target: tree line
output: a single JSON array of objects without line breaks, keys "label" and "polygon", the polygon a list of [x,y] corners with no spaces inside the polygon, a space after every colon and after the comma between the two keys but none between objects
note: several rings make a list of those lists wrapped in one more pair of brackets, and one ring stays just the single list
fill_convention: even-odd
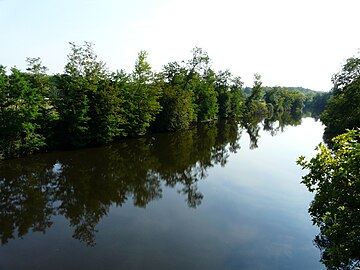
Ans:
[{"label": "tree line", "polygon": [[74,148],[108,143],[120,138],[142,135],[147,132],[172,131],[188,129],[193,123],[211,121],[221,118],[247,119],[256,116],[261,117],[288,112],[295,114],[301,113],[306,99],[306,94],[279,87],[271,88],[268,92],[263,89],[260,75],[255,74],[254,83],[249,95],[244,94],[241,78],[232,75],[229,70],[215,72],[211,66],[211,61],[207,53],[202,48],[194,48],[190,59],[186,61],[167,63],[159,73],[153,71],[147,59],[147,52],[141,51],[138,55],[133,71],[127,74],[124,70],[111,72],[95,53],[91,43],[85,42],[82,46],[70,42],[70,50],[63,74],[47,75],[47,69],[38,58],[27,58],[28,67],[25,72],[13,67],[8,75],[5,66],[0,66],[0,158],[12,158],[53,149]]}]

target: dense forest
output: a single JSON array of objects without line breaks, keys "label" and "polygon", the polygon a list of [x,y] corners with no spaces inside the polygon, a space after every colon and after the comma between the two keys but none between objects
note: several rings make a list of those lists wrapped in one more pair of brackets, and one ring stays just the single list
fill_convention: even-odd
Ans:
[{"label": "dense forest", "polygon": [[340,72],[334,75],[332,79],[334,86],[329,100],[320,116],[321,121],[326,125],[324,137],[327,146],[320,143],[317,148],[318,152],[316,156],[308,161],[303,156],[298,159],[297,163],[309,172],[303,178],[303,182],[311,192],[316,194],[310,206],[309,211],[313,221],[320,229],[320,233],[315,239],[314,243],[322,252],[322,262],[330,269],[359,269],[360,263],[360,144],[360,57],[352,57],[347,60]]},{"label": "dense forest", "polygon": [[0,66],[0,158],[12,158],[53,149],[75,148],[108,143],[120,138],[142,135],[148,132],[176,131],[190,128],[194,123],[212,121],[222,118],[231,118],[241,121],[247,121],[251,118],[268,118],[285,113],[290,113],[295,116],[301,115],[303,111],[320,111],[328,95],[310,91],[306,92],[282,87],[267,88],[262,86],[261,75],[255,74],[253,87],[248,91],[244,91],[241,77],[233,76],[229,70],[215,72],[211,66],[211,61],[207,53],[200,48],[193,48],[191,58],[186,61],[167,63],[159,73],[153,71],[147,59],[147,52],[141,51],[138,55],[133,71],[129,74],[122,70],[114,72],[109,71],[105,64],[98,58],[93,49],[93,44],[86,42],[82,45],[70,43],[71,48],[63,74],[47,75],[47,69],[38,58],[27,58],[28,69],[24,72],[14,67],[8,72],[4,66]]}]

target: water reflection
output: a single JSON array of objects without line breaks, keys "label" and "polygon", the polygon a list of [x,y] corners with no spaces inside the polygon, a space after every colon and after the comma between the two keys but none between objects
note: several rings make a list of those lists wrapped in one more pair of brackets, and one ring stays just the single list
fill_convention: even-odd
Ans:
[{"label": "water reflection", "polygon": [[183,194],[189,207],[196,207],[200,205],[203,197],[197,186],[197,182],[205,178],[207,169],[217,164],[225,165],[230,152],[235,152],[239,147],[238,141],[241,133],[237,124],[229,122],[223,122],[216,124],[198,126],[190,130],[169,135],[165,134],[126,141],[100,148],[68,152],[61,152],[35,156],[30,159],[12,160],[0,164],[1,177],[0,181],[1,195],[0,211],[1,215],[0,229],[1,243],[5,244],[16,235],[21,238],[30,231],[45,232],[52,224],[51,219],[52,215],[62,215],[66,217],[74,229],[73,237],[90,245],[95,245],[95,238],[96,226],[102,217],[107,214],[111,205],[122,206],[128,199],[132,198],[134,205],[140,207],[144,207],[151,201],[160,199],[162,195],[162,185],[173,187],[180,187],[179,193]]},{"label": "water reflection", "polygon": [[284,128],[287,126],[297,126],[301,124],[302,115],[300,114],[292,114],[284,112],[282,112],[275,115],[274,114],[271,118],[265,119],[264,120],[264,130],[268,131],[273,136],[274,136],[280,132],[284,132]]},{"label": "water reflection", "polygon": [[52,224],[52,216],[63,215],[73,229],[73,237],[90,246],[95,246],[96,226],[103,217],[107,215],[112,204],[120,207],[131,198],[136,207],[146,207],[149,202],[161,199],[163,186],[174,187],[184,197],[188,206],[194,208],[200,205],[204,197],[198,188],[198,182],[206,178],[208,169],[216,165],[225,166],[230,155],[240,149],[239,140],[244,129],[251,139],[250,149],[257,148],[261,126],[273,135],[282,130],[287,123],[294,124],[301,122],[290,122],[285,118],[278,120],[274,119],[254,120],[241,127],[235,122],[227,121],[197,126],[190,130],[171,134],[159,134],[137,139],[130,139],[104,147],[67,152],[56,152],[0,163],[0,188],[1,192],[0,217],[0,235],[2,245],[7,244],[12,239],[25,236],[29,231],[45,233]]},{"label": "water reflection", "polygon": [[284,128],[287,126],[296,126],[301,124],[302,114],[292,114],[285,112],[280,112],[282,113],[277,113],[268,118],[255,117],[248,119],[242,123],[246,131],[250,138],[250,149],[254,149],[258,148],[258,141],[260,137],[260,131],[262,126],[264,130],[268,132],[273,136],[277,135],[280,131],[280,133],[284,132]]}]

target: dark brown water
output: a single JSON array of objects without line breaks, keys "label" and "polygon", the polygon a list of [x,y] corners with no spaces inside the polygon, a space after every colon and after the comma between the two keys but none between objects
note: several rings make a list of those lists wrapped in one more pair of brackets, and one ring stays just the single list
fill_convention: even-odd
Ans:
[{"label": "dark brown water", "polygon": [[276,129],[278,123],[267,123],[242,127],[231,122],[198,126],[191,130],[177,133],[159,134],[137,139],[130,139],[104,147],[36,155],[28,158],[0,162],[1,203],[0,208],[0,270],[34,269],[263,269],[324,269],[319,262],[319,252],[311,243],[318,230],[312,226],[307,210],[312,197],[300,183],[303,172],[294,162],[299,155],[313,156],[315,147],[321,140],[323,129],[321,124],[307,117],[300,125]]}]

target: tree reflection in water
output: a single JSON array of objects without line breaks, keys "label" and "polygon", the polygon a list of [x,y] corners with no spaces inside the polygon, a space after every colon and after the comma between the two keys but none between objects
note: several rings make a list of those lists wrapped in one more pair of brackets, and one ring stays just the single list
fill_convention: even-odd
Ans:
[{"label": "tree reflection in water", "polygon": [[273,136],[277,135],[280,132],[284,132],[284,128],[287,126],[296,126],[301,124],[301,120],[302,118],[301,114],[296,114],[296,115],[285,112],[280,112],[282,113],[277,113],[268,118],[255,117],[248,119],[242,124],[244,127],[250,138],[250,144],[249,148],[254,149],[258,148],[258,142],[260,135],[261,126],[263,126],[263,130],[269,132]]},{"label": "tree reflection in water", "polygon": [[[73,237],[91,246],[95,245],[96,226],[103,217],[107,215],[112,204],[120,207],[131,198],[136,207],[145,207],[150,202],[161,198],[163,186],[178,188],[178,193],[184,196],[188,206],[195,208],[200,205],[204,197],[198,188],[198,182],[207,177],[207,170],[215,165],[225,166],[230,155],[240,149],[239,141],[243,128],[233,121],[220,121],[216,123],[198,125],[191,129],[171,134],[160,134],[134,139],[129,139],[103,147],[65,152],[57,152],[1,162],[0,167],[0,189],[1,193],[0,216],[0,235],[2,244],[7,244],[10,239],[24,236],[30,231],[45,233],[52,224],[52,216],[63,215],[74,229]],[[257,148],[261,121],[252,121],[245,128],[251,139],[250,148]],[[276,134],[279,128],[274,128],[275,120],[267,120],[263,122],[264,129]],[[280,129],[284,126],[284,122],[278,121]]]}]

